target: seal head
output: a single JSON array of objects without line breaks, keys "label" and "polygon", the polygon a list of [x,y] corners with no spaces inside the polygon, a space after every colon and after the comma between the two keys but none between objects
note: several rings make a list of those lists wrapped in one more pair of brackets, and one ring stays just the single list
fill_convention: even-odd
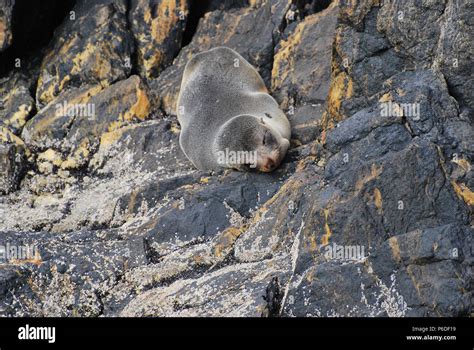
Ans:
[{"label": "seal head", "polygon": [[238,115],[228,121],[222,126],[217,134],[213,147],[213,152],[217,160],[218,166],[247,171],[255,169],[264,172],[271,172],[281,163],[289,147],[290,142],[261,118],[250,115]]}]

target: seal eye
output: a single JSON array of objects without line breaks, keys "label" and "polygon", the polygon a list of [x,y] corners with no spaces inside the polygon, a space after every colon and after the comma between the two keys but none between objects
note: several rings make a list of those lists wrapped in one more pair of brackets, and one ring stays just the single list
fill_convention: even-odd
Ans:
[{"label": "seal eye", "polygon": [[262,142],[264,146],[266,144],[267,140],[267,135],[268,131],[265,131]]}]

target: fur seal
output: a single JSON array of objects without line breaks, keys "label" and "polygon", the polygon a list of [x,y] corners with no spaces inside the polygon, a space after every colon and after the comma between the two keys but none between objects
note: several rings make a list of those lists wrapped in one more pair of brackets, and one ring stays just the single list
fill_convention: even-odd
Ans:
[{"label": "fur seal", "polygon": [[197,54],[187,63],[183,75],[177,104],[178,120],[181,126],[180,145],[187,158],[200,170],[215,170],[220,167],[247,170],[254,168],[264,172],[270,172],[280,164],[287,151],[291,134],[290,123],[274,99],[270,96],[260,75],[240,54],[227,47],[217,47],[205,52]]}]

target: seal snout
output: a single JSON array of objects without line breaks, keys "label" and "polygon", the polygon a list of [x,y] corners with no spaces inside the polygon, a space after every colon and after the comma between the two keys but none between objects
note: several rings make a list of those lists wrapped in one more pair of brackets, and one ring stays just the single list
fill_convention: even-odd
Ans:
[{"label": "seal snout", "polygon": [[265,158],[261,167],[260,170],[264,172],[270,172],[274,170],[277,166],[278,164],[276,160],[271,157],[265,157]]},{"label": "seal snout", "polygon": [[257,166],[258,170],[262,172],[271,172],[279,166],[283,159],[289,147],[289,141],[284,138],[279,139],[279,145],[271,151],[267,149],[262,149],[258,151]]}]

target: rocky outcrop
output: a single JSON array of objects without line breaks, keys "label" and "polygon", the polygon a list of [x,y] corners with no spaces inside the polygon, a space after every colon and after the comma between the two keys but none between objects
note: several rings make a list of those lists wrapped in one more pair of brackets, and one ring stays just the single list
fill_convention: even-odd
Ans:
[{"label": "rocky outcrop", "polygon": [[0,9],[1,7],[0,14],[0,51],[4,50],[10,46],[12,41],[12,14],[14,3],[14,1],[8,0],[2,0],[0,3]]},{"label": "rocky outcrop", "polygon": [[[187,61],[196,53],[218,46],[227,46],[237,51],[257,69],[265,81],[269,84],[272,67],[274,43],[279,34],[279,29],[289,6],[288,1],[261,2],[257,1],[253,6],[233,8],[227,11],[219,10],[207,12],[201,20],[191,43],[182,49],[171,66],[164,70],[157,79],[153,79],[150,83],[155,99],[160,102],[161,109],[169,114],[176,114],[175,107],[177,100],[182,74]],[[249,37],[253,39],[248,41]]]},{"label": "rocky outcrop", "polygon": [[[188,1],[118,2],[78,0],[73,8],[75,20],[68,14],[48,45],[37,53],[40,59],[24,69],[14,70],[1,79],[0,138],[0,315],[17,316],[472,316],[473,221],[474,187],[472,164],[474,154],[470,62],[473,5],[463,0],[430,3],[379,1],[203,1],[200,7]],[[281,166],[271,174],[224,171],[209,173],[196,170],[181,152],[178,141],[180,129],[174,110],[184,65],[194,54],[222,44],[237,50],[257,68],[271,93],[289,117],[292,128],[292,146]]]},{"label": "rocky outcrop", "polygon": [[126,78],[131,72],[132,35],[128,29],[127,12],[127,1],[114,1],[92,0],[90,1],[79,1],[68,16],[57,30],[56,35],[52,42],[51,47],[43,58],[40,70],[40,75],[37,83],[36,98],[39,105],[50,103],[61,91],[68,87],[78,87],[84,84],[99,84],[103,86],[107,86],[116,81]]},{"label": "rocky outcrop", "polygon": [[[280,104],[287,112],[292,128],[293,143],[297,145],[304,144],[316,139],[321,131],[321,122],[323,113],[326,108],[326,100],[330,84],[332,47],[335,36],[335,31],[339,9],[334,2],[326,11],[307,16],[303,21],[294,21],[283,31],[283,37],[276,46],[273,64],[271,86],[274,96]],[[286,17],[295,19],[296,14],[290,9]]]},{"label": "rocky outcrop", "polygon": [[137,55],[137,65],[141,74],[147,78],[156,78],[163,69],[171,63],[180,50],[189,10],[189,5],[187,0],[165,0],[151,1],[138,0],[132,2],[129,11],[129,15],[131,23],[131,28],[136,45]]},{"label": "rocky outcrop", "polygon": [[33,87],[33,79],[29,78],[22,73],[16,73],[17,72],[8,76],[3,79],[0,89],[1,100],[0,115],[0,124],[6,127],[13,133],[17,134],[22,130],[28,119],[32,116],[36,109],[35,102],[31,95],[31,91]]},{"label": "rocky outcrop", "polygon": [[17,188],[25,165],[24,158],[27,150],[22,140],[20,139],[4,127],[0,127],[0,183],[0,193],[6,194]]}]

